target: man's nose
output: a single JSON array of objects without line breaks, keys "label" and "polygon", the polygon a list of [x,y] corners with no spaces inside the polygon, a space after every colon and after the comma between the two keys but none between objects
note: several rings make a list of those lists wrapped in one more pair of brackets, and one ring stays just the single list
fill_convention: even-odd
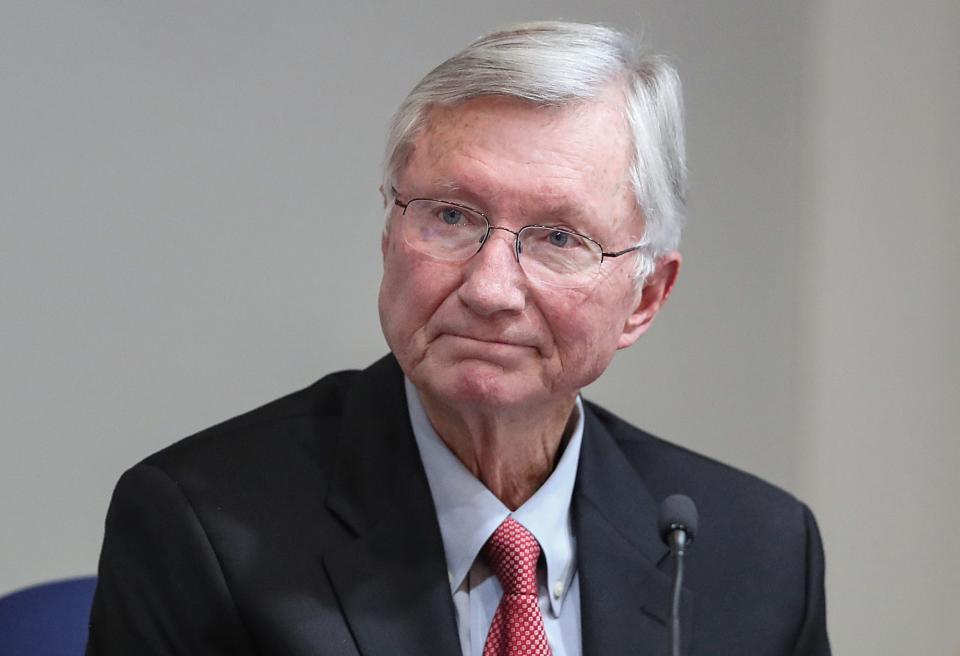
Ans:
[{"label": "man's nose", "polygon": [[510,230],[492,227],[481,249],[464,264],[463,281],[458,291],[461,301],[480,316],[489,316],[502,312],[519,312],[525,308],[527,285],[526,277],[519,265],[515,251],[516,237]]}]

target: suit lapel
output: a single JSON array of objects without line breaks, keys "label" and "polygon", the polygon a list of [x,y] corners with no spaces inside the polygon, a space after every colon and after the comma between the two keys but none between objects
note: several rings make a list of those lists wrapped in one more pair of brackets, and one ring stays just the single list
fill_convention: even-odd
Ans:
[{"label": "suit lapel", "polygon": [[[656,656],[666,653],[671,583],[669,553],[657,534],[658,500],[654,499],[610,434],[588,407],[585,419],[585,430],[573,506],[574,522],[577,536],[583,656],[600,656],[623,653]],[[689,654],[693,595],[685,588],[682,594],[681,626],[684,634],[681,640],[684,652]]]},{"label": "suit lapel", "polygon": [[327,505],[356,533],[356,539],[324,555],[324,564],[362,656],[459,655],[460,649],[440,533],[431,496],[410,425],[402,386],[402,373],[391,355],[359,374],[346,399],[336,470]]}]

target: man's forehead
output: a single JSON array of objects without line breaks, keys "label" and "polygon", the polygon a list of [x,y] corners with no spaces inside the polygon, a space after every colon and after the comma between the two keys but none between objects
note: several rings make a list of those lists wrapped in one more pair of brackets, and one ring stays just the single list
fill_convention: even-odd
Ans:
[{"label": "man's forehead", "polygon": [[[526,216],[532,223],[562,218],[593,232],[608,222],[600,217],[618,216],[613,222],[622,226],[636,217],[630,170],[632,144],[620,102],[621,96],[618,91],[598,99],[561,106],[546,106],[506,96],[483,96],[453,105],[437,105],[425,114],[425,123],[411,144],[398,173],[399,190],[407,196],[415,195],[458,201],[489,214],[509,212],[517,217]],[[614,196],[630,200],[613,208],[609,202]]]},{"label": "man's forehead", "polygon": [[[473,202],[478,210],[483,211],[488,208],[483,207],[490,200],[489,196],[469,183],[463,183],[449,177],[433,177],[428,183],[430,189],[435,190],[445,198],[462,200],[468,203]],[[538,196],[538,210],[552,214],[573,218],[591,215],[586,201],[570,196],[546,192]]]},{"label": "man's forehead", "polygon": [[[521,163],[534,165],[552,160],[561,163],[565,160],[576,161],[578,172],[589,175],[606,174],[609,170],[618,175],[624,172],[632,158],[632,141],[622,109],[616,97],[599,99],[561,106],[545,106],[506,96],[484,96],[453,105],[437,105],[426,111],[423,124],[409,144],[403,163],[408,164],[415,159],[421,165],[443,163],[451,156],[483,157],[488,151],[500,155],[508,154]],[[455,179],[449,181],[437,180],[451,188],[460,182]]]}]

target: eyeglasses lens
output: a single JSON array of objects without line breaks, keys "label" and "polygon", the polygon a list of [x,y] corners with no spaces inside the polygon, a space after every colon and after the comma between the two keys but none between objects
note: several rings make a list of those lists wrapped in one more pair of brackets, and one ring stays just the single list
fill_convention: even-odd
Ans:
[{"label": "eyeglasses lens", "polygon": [[[526,226],[517,234],[520,266],[529,278],[552,286],[575,288],[589,283],[597,274],[602,260],[602,253],[598,244],[584,237],[563,229],[539,226]],[[432,200],[418,199],[409,202],[404,210],[402,232],[405,240],[412,248],[439,260],[460,261],[468,259],[480,249],[489,229],[487,220],[481,214],[468,208]]]}]

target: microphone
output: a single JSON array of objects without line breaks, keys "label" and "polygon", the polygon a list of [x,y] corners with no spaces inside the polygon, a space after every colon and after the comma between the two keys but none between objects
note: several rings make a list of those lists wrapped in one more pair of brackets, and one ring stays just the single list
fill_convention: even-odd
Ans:
[{"label": "microphone", "polygon": [[679,611],[683,574],[683,558],[686,548],[696,536],[698,524],[698,514],[694,503],[687,495],[676,494],[668,497],[661,504],[658,520],[658,527],[661,538],[669,547],[674,558],[673,585],[669,633],[669,646],[668,655],[673,656],[680,656],[680,620]]}]

